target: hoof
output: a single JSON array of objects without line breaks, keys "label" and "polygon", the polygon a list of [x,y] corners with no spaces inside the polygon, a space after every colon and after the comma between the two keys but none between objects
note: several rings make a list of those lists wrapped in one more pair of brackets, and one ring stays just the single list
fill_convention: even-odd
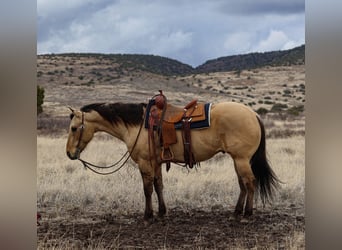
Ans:
[{"label": "hoof", "polygon": [[149,218],[151,219],[144,219],[143,224],[144,222],[144,226],[149,226],[153,224],[154,222],[154,218]]},{"label": "hoof", "polygon": [[158,212],[158,217],[160,218],[164,218],[165,216],[166,214],[167,216],[167,211],[166,210],[162,210]]},{"label": "hoof", "polygon": [[238,219],[235,215],[231,215],[230,217],[229,215],[228,221],[237,221]]},{"label": "hoof", "polygon": [[152,212],[152,215],[146,216],[144,216],[144,225],[147,226],[153,224],[155,221],[155,219]]},{"label": "hoof", "polygon": [[238,212],[234,212],[233,214],[229,216],[228,220],[231,221],[237,221],[241,218],[242,214]]},{"label": "hoof", "polygon": [[246,210],[244,214],[244,217],[247,218],[253,215],[253,210],[249,210],[249,211]]}]

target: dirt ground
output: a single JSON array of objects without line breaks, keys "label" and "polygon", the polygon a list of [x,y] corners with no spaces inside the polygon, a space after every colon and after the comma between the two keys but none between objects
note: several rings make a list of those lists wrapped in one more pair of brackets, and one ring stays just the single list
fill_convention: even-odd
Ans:
[{"label": "dirt ground", "polygon": [[37,230],[38,238],[38,248],[43,249],[47,248],[76,249],[82,248],[95,249],[115,249],[119,248],[150,249],[247,249],[255,248],[260,249],[304,249],[305,245],[304,239],[305,223],[303,209],[290,206],[272,210],[259,208],[248,222],[243,223],[238,220],[231,220],[232,209],[228,210],[221,208],[214,208],[210,211],[199,209],[185,211],[184,209],[178,208],[169,209],[167,216],[163,219],[157,218],[151,225],[144,225],[142,218],[142,213],[135,213],[119,216],[107,213],[80,212],[79,210],[69,211],[67,216],[57,216],[46,211],[42,213],[42,218]]}]

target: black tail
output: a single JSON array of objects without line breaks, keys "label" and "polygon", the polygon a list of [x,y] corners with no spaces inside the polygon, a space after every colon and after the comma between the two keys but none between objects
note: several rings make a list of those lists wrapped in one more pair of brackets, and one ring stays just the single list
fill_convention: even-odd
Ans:
[{"label": "black tail", "polygon": [[268,162],[266,154],[266,146],[265,129],[263,124],[259,117],[257,116],[261,131],[261,140],[259,146],[257,150],[251,159],[251,164],[252,170],[256,179],[257,187],[259,191],[260,197],[263,203],[272,200],[273,194],[276,189],[278,189],[280,182],[271,168]]}]

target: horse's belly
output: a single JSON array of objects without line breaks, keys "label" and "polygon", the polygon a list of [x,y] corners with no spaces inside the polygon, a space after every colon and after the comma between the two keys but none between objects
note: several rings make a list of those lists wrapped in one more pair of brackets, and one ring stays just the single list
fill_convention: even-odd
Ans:
[{"label": "horse's belly", "polygon": [[[212,157],[217,153],[223,151],[222,144],[219,136],[212,129],[208,128],[208,129],[193,130],[191,133],[191,150],[194,155],[196,162],[204,161]],[[177,131],[177,143],[171,146],[171,150],[173,151],[174,155],[174,160],[180,162],[184,162],[184,148],[182,136],[180,131]]]}]

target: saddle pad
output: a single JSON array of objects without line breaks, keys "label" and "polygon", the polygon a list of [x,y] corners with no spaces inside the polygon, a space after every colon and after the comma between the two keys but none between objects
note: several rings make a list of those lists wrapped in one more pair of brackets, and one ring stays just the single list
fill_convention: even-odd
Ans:
[{"label": "saddle pad", "polygon": [[[198,121],[194,121],[190,123],[190,128],[193,129],[197,129],[206,128],[210,127],[210,115],[211,107],[212,103],[206,103],[204,106],[205,118],[204,120]],[[175,123],[175,129],[181,129],[182,127],[182,122],[177,122],[179,123]]]}]

